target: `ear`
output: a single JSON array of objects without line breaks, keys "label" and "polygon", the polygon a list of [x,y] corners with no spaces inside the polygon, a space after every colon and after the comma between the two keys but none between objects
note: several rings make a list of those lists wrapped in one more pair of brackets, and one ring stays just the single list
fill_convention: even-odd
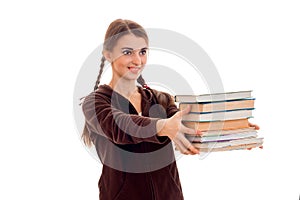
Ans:
[{"label": "ear", "polygon": [[111,63],[112,61],[112,57],[111,52],[107,51],[108,50],[104,50],[103,49],[102,54],[105,58],[107,61]]}]

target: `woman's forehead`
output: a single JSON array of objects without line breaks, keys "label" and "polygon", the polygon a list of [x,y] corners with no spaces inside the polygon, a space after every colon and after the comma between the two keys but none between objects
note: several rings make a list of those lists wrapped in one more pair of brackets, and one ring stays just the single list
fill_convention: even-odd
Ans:
[{"label": "woman's forehead", "polygon": [[129,35],[125,35],[120,38],[117,43],[116,46],[118,49],[121,48],[126,48],[126,47],[134,49],[141,49],[147,47],[148,47],[148,45],[144,38],[140,37],[138,37],[132,34],[127,34]]}]

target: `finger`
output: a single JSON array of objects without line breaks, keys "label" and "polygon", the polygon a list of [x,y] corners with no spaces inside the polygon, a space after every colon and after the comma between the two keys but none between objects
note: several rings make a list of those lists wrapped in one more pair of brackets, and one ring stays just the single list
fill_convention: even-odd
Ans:
[{"label": "finger", "polygon": [[190,112],[191,108],[191,106],[190,105],[186,105],[188,106],[184,109],[180,111],[179,112],[180,116],[182,117],[184,115],[188,114]]},{"label": "finger", "polygon": [[173,140],[177,149],[183,154],[187,155],[189,150],[186,148],[184,146],[179,140],[175,139]]},{"label": "finger", "polygon": [[185,126],[182,124],[181,124],[180,128],[180,132],[183,132],[184,133],[193,135],[194,134],[198,135],[202,135],[202,132],[200,130],[189,128]]},{"label": "finger", "polygon": [[190,143],[187,147],[191,152],[195,154],[199,154],[201,152],[197,149]]},{"label": "finger", "polygon": [[193,152],[188,148],[186,148],[184,144],[183,144],[177,137],[174,141],[177,151],[178,149],[182,154],[189,155],[194,155],[197,154]]},{"label": "finger", "polygon": [[179,133],[177,138],[179,139],[182,144],[183,144],[185,148],[191,151],[192,153],[197,154],[199,153],[199,150],[194,147],[188,139],[186,139],[186,138],[181,132],[181,134]]},{"label": "finger", "polygon": [[259,130],[260,128],[258,125],[254,124],[253,124],[249,122],[249,126],[252,127],[256,128],[255,129],[255,130]]},{"label": "finger", "polygon": [[256,130],[259,130],[261,128],[257,125],[254,125]]}]

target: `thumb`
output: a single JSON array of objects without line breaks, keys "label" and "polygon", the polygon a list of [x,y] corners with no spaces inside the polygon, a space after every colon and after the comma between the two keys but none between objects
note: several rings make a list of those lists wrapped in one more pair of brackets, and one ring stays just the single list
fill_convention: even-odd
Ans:
[{"label": "thumb", "polygon": [[189,105],[187,105],[187,107],[179,112],[181,117],[187,114],[191,111],[191,106]]}]

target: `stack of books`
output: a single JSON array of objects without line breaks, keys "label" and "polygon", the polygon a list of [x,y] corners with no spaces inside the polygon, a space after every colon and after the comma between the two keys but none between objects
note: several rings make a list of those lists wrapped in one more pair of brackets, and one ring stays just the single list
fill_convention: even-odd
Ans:
[{"label": "stack of books", "polygon": [[182,123],[187,127],[198,130],[202,132],[201,136],[186,134],[186,138],[197,148],[202,152],[221,151],[244,149],[251,149],[257,147],[262,148],[263,138],[258,136],[257,131],[254,127],[250,127],[248,119],[253,117],[254,104],[255,98],[252,97],[252,90],[244,91],[221,93],[198,95],[175,95],[175,102],[179,102],[179,110],[185,109],[187,106],[191,106],[191,110],[189,114],[183,116]]}]

